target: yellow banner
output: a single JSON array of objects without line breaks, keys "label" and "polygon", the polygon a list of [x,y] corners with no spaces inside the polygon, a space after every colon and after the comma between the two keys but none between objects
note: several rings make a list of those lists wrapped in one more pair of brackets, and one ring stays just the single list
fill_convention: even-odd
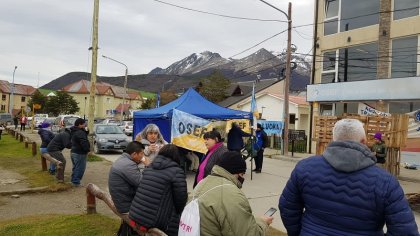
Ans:
[{"label": "yellow banner", "polygon": [[242,130],[247,133],[251,133],[251,131],[250,120],[244,119],[236,119],[232,120],[228,120],[226,126],[226,133],[228,133],[232,126],[232,123],[237,123]]}]

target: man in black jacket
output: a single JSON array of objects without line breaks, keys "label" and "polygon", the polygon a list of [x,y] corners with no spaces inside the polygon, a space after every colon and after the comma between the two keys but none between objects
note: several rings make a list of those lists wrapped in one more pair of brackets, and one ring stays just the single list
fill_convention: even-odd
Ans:
[{"label": "man in black jacket", "polygon": [[235,151],[240,152],[241,150],[244,146],[243,137],[249,137],[252,135],[245,132],[241,129],[237,123],[233,122],[230,130],[228,133],[227,147],[229,151]]},{"label": "man in black jacket", "polygon": [[66,160],[62,153],[63,149],[66,148],[70,149],[71,147],[71,131],[68,129],[64,129],[63,131],[56,135],[54,137],[50,142],[47,147],[47,150],[49,154],[50,155],[54,158],[63,163],[63,171],[64,172],[66,164]]},{"label": "man in black jacket", "polygon": [[88,140],[87,133],[85,129],[85,120],[81,118],[77,118],[75,122],[74,126],[70,128],[72,133],[71,144],[72,142],[71,153],[71,158],[73,166],[72,171],[71,180],[73,187],[77,187],[81,186],[80,183],[86,169],[87,155],[90,151],[90,144]]}]

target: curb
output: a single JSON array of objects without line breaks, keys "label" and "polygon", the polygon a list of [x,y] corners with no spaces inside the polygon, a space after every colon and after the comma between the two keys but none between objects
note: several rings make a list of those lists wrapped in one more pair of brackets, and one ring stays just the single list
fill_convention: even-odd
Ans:
[{"label": "curb", "polygon": [[49,187],[47,186],[42,187],[30,188],[22,189],[7,191],[2,191],[1,190],[0,195],[3,196],[18,194],[36,193],[38,193],[46,192],[47,191]]}]

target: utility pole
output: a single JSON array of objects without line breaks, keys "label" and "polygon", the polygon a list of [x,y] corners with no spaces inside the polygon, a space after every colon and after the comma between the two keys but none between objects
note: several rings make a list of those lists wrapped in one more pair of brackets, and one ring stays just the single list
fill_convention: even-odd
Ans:
[{"label": "utility pole", "polygon": [[[99,0],[94,0],[93,26],[92,45],[91,49],[92,51],[92,65],[91,69],[90,92],[89,101],[88,124],[88,129],[92,134],[94,121],[95,111],[95,102],[96,88],[97,66],[98,44],[98,28],[99,6]],[[93,145],[90,146],[93,147]]]},{"label": "utility pole", "polygon": [[292,25],[292,16],[291,18],[292,10],[292,5],[289,1],[288,10],[288,14],[282,10],[263,0],[260,1],[282,13],[287,17],[288,23],[288,35],[287,44],[286,67],[286,75],[284,81],[284,101],[283,120],[284,124],[282,152],[283,155],[288,155],[288,136],[289,132],[288,127],[289,129],[289,87],[291,72],[291,53],[292,49],[291,45]]},{"label": "utility pole", "polygon": [[9,97],[9,113],[11,114],[13,113],[14,99],[14,86],[15,88],[14,80],[15,74],[17,67],[16,65],[14,68],[12,80],[11,89],[11,95]]},{"label": "utility pole", "polygon": [[289,2],[288,11],[287,18],[288,16],[288,30],[287,49],[286,70],[286,75],[284,83],[284,119],[283,117],[284,123],[284,132],[283,145],[282,152],[283,150],[283,155],[288,155],[288,146],[289,124],[289,87],[291,72],[291,46],[292,16],[291,18],[292,10],[292,4],[293,3]]}]

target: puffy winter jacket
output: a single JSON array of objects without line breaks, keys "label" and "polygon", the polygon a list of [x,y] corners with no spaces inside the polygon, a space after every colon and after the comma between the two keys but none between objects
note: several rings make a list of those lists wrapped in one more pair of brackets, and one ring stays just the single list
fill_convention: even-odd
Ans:
[{"label": "puffy winter jacket", "polygon": [[51,141],[54,137],[54,134],[49,130],[40,128],[38,131],[39,136],[40,135],[42,143],[41,144],[40,148],[46,148]]},{"label": "puffy winter jacket", "polygon": [[387,235],[419,235],[413,214],[405,198],[404,193],[397,180],[390,174],[375,165],[376,159],[371,152],[364,144],[347,141],[345,142],[332,142],[321,156],[315,156],[299,162],[296,166],[280,198],[279,207],[282,219],[289,235],[316,235],[384,235],[383,229],[385,223],[387,228]]},{"label": "puffy winter jacket", "polygon": [[70,128],[72,133],[72,136],[71,140],[72,144],[71,151],[72,153],[83,154],[87,154],[90,150],[90,144],[88,140],[87,133],[84,129],[82,129],[74,126]]},{"label": "puffy winter jacket", "polygon": [[[229,150],[223,145],[222,145],[216,149],[209,158],[207,164],[204,169],[204,178],[208,176],[211,173],[213,166],[219,162],[223,154]],[[200,172],[199,169],[196,174],[195,179],[193,186],[195,187],[197,184],[197,178]],[[201,163],[207,155],[200,160],[200,166],[201,164]]]},{"label": "puffy winter jacket", "polygon": [[129,211],[129,217],[137,223],[138,227],[142,226],[146,228],[158,228],[170,236],[178,234],[178,229],[180,216],[187,202],[187,189],[186,178],[184,173],[177,163],[166,157],[158,155],[152,163],[143,172],[143,176]]},{"label": "puffy winter jacket", "polygon": [[243,148],[244,146],[243,137],[249,137],[252,135],[245,132],[237,126],[232,126],[232,127],[228,133],[228,135],[227,148],[230,150],[239,150]]},{"label": "puffy winter jacket", "polygon": [[135,195],[141,179],[143,169],[140,169],[136,162],[133,161],[128,153],[123,153],[113,164],[110,171],[109,175],[108,184],[110,193],[115,206],[120,213],[128,213],[133,199]]}]

